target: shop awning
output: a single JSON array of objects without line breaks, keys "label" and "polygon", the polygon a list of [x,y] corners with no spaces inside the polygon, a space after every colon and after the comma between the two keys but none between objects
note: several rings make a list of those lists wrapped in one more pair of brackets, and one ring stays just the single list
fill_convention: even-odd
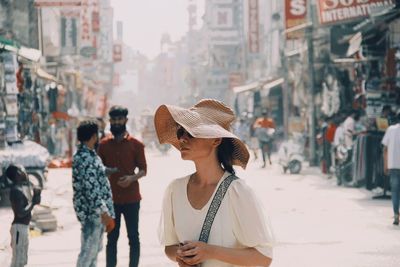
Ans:
[{"label": "shop awning", "polygon": [[57,78],[54,76],[48,73],[44,70],[41,68],[37,68],[36,71],[37,76],[43,79],[50,81],[57,82]]},{"label": "shop awning", "polygon": [[4,49],[4,50],[12,52],[17,53],[19,46],[15,41],[8,39],[5,38],[0,36],[0,49]]},{"label": "shop awning", "polygon": [[400,14],[400,10],[393,5],[392,7],[386,8],[380,10],[378,6],[376,11],[375,9],[370,16],[370,17],[364,20],[352,28],[356,31],[363,31],[363,32],[375,29],[377,25],[384,23],[388,23],[393,20],[398,18]]},{"label": "shop awning", "polygon": [[252,83],[241,86],[234,87],[233,89],[234,93],[240,93],[248,91],[255,90],[259,89],[268,90],[272,88],[281,84],[283,84],[284,80],[283,78],[276,78],[278,79],[274,79],[266,81],[265,80],[263,81],[252,82]]},{"label": "shop awning", "polygon": [[34,62],[38,62],[40,59],[42,55],[41,51],[36,49],[24,47],[25,46],[21,46],[17,53],[20,56],[24,58]]},{"label": "shop awning", "polygon": [[36,49],[20,46],[16,41],[8,39],[5,38],[0,36],[0,49],[3,49],[7,51],[12,52],[23,58],[34,62],[38,62],[40,59],[42,55],[41,51]]},{"label": "shop awning", "polygon": [[235,94],[245,92],[250,90],[254,90],[258,88],[261,85],[259,81],[255,82],[253,82],[245,85],[233,87],[233,90]]},{"label": "shop awning", "polygon": [[361,47],[362,40],[362,36],[361,32],[357,32],[349,41],[349,46],[346,55],[347,57],[351,56],[357,52],[360,51]]},{"label": "shop awning", "polygon": [[283,78],[279,78],[268,82],[263,85],[263,88],[264,90],[273,88],[273,87],[283,84],[284,80]]}]

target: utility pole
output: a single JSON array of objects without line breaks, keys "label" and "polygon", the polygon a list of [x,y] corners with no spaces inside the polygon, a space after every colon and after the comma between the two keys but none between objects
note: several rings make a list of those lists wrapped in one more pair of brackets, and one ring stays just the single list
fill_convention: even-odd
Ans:
[{"label": "utility pole", "polygon": [[280,32],[280,36],[282,40],[281,47],[281,51],[280,55],[281,59],[281,74],[284,80],[283,85],[282,83],[283,111],[283,115],[284,135],[284,139],[287,140],[288,139],[289,125],[289,113],[290,111],[289,107],[290,103],[289,95],[288,74],[287,63],[287,59],[285,54],[286,40],[286,34],[281,31]]},{"label": "utility pole", "polygon": [[307,5],[308,7],[307,12],[310,24],[310,26],[306,28],[306,33],[308,52],[308,56],[309,90],[309,135],[309,152],[310,156],[309,161],[310,166],[317,166],[316,149],[316,116],[315,111],[316,113],[315,100],[315,83],[314,62],[314,58],[313,35],[313,26],[314,28],[313,20],[313,16],[312,12],[311,1],[307,1]]}]

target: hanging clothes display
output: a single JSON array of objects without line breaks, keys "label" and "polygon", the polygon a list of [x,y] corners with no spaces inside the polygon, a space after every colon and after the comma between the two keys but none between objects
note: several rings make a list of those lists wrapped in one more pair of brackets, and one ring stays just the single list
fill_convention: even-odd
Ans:
[{"label": "hanging clothes display", "polygon": [[49,112],[52,113],[57,111],[57,106],[58,90],[56,86],[52,87],[51,86],[47,92],[47,94],[49,102]]},{"label": "hanging clothes display", "polygon": [[355,142],[353,152],[353,184],[358,185],[365,184],[366,188],[370,190],[377,186],[382,186],[382,184],[377,184],[377,182],[382,183],[382,176],[384,176],[383,169],[383,151],[381,145],[381,141],[383,137],[383,133],[376,131],[369,131],[369,132],[361,134],[358,136]]}]

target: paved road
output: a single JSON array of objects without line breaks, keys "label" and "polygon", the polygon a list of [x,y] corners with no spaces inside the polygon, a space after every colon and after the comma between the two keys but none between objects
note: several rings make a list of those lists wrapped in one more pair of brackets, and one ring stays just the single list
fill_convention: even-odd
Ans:
[{"label": "paved road", "polygon": [[[363,189],[337,187],[334,180],[321,176],[317,169],[307,169],[300,175],[283,175],[278,166],[269,166],[265,169],[260,169],[261,162],[251,162],[247,171],[238,170],[238,175],[252,187],[260,198],[270,218],[276,237],[276,244],[273,267],[321,267],[393,267],[400,266],[400,227],[392,226],[390,201],[372,200],[372,193]],[[51,170],[47,189],[42,198],[51,205],[59,221],[58,231],[30,239],[29,267],[71,267],[75,265],[80,243],[80,229],[72,208],[71,173],[69,169]],[[158,245],[157,232],[161,202],[165,187],[174,178],[183,176],[193,170],[193,164],[180,160],[178,153],[174,152],[165,157],[155,152],[148,152],[149,173],[141,182],[142,195],[140,229],[142,248],[141,266],[176,266],[167,260],[163,253],[163,249]],[[119,267],[128,265],[128,243],[125,230],[122,231],[119,244]],[[0,209],[1,226],[0,241],[4,240],[4,228],[8,229],[11,218],[9,209]],[[2,250],[0,245],[0,266],[9,253],[9,249]],[[99,254],[98,267],[105,266],[105,255],[104,251]]]}]

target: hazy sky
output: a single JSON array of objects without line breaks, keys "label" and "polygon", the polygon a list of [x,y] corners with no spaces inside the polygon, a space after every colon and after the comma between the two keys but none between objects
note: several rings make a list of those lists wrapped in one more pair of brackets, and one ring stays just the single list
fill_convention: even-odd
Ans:
[{"label": "hazy sky", "polygon": [[[121,20],[124,25],[124,42],[131,47],[140,51],[151,58],[157,55],[160,51],[160,39],[163,33],[169,33],[173,41],[177,40],[187,32],[188,28],[188,15],[187,8],[188,0],[111,0],[111,4],[114,9],[114,21]],[[201,17],[204,12],[204,0],[195,0],[198,4],[198,20],[201,21]]]}]

